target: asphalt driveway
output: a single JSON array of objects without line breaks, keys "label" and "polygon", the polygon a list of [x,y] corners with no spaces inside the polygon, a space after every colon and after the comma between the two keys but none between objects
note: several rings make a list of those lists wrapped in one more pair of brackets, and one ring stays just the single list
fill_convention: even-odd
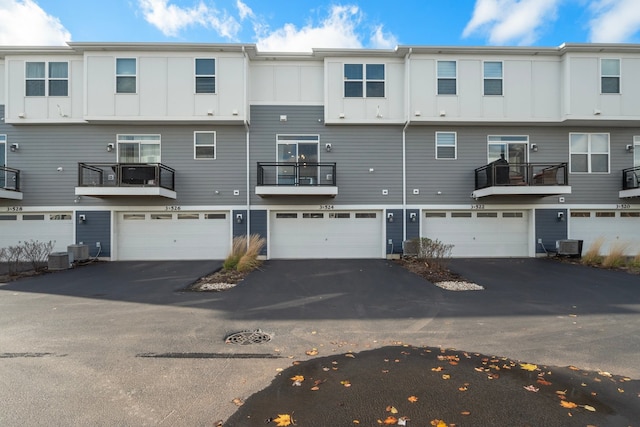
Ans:
[{"label": "asphalt driveway", "polygon": [[[294,360],[309,360],[316,350],[319,357],[368,350],[399,344],[452,348],[555,366],[575,365],[588,370],[601,370],[638,379],[640,374],[637,358],[640,348],[640,279],[636,276],[537,259],[503,259],[499,260],[452,260],[451,268],[487,289],[473,292],[449,292],[436,287],[389,261],[373,260],[270,261],[234,289],[218,293],[181,292],[185,286],[219,266],[210,262],[103,263],[0,285],[0,398],[5,403],[0,411],[0,425],[92,425],[211,425],[219,419],[226,420],[236,409],[233,398],[245,399],[270,383],[279,370],[288,368]],[[242,346],[223,343],[231,332],[258,329],[273,337],[269,343]]]}]

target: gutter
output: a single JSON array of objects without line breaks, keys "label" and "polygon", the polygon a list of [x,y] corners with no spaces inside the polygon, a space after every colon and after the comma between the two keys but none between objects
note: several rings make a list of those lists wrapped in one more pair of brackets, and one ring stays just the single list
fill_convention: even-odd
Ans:
[{"label": "gutter", "polygon": [[251,216],[250,212],[251,200],[250,170],[250,134],[249,123],[247,119],[248,114],[249,114],[247,82],[248,66],[248,56],[244,46],[242,46],[242,51],[244,58],[244,65],[243,100],[245,104],[245,113],[243,123],[245,128],[246,140],[246,228],[247,244],[248,244],[251,232]]},{"label": "gutter", "polygon": [[406,164],[406,131],[410,124],[410,103],[411,103],[409,87],[410,87],[410,65],[408,63],[413,50],[414,49],[410,48],[405,58],[406,79],[405,84],[406,98],[407,102],[406,109],[406,113],[407,117],[402,132],[402,176],[403,184],[402,182],[403,194],[402,204],[403,214],[403,231],[402,238],[403,244],[407,239],[407,187]]}]

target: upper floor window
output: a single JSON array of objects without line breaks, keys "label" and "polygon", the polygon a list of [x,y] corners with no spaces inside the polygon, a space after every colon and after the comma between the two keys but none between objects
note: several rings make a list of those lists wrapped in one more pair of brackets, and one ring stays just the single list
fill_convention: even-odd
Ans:
[{"label": "upper floor window", "polygon": [[25,72],[26,80],[25,85],[26,89],[25,96],[68,96],[68,62],[26,62],[26,68]]},{"label": "upper floor window", "polygon": [[487,61],[483,63],[484,70],[483,74],[484,82],[484,95],[503,95],[503,63],[498,61]]},{"label": "upper floor window", "polygon": [[384,64],[344,64],[344,97],[385,97],[385,69]]},{"label": "upper floor window", "polygon": [[457,95],[457,66],[456,61],[437,61],[437,95]]},{"label": "upper floor window", "polygon": [[601,93],[606,94],[620,94],[620,59],[601,59]]},{"label": "upper floor window", "polygon": [[457,138],[455,132],[436,132],[436,159],[456,159],[456,142]]},{"label": "upper floor window", "polygon": [[161,140],[160,135],[121,135],[117,135],[118,149],[118,163],[160,163],[160,144]]},{"label": "upper floor window", "polygon": [[136,93],[137,62],[135,58],[116,58],[116,93]]},{"label": "upper floor window", "polygon": [[208,131],[210,132],[194,132],[194,159],[216,159],[216,132]]},{"label": "upper floor window", "polygon": [[216,93],[216,80],[215,59],[211,58],[197,58],[195,61],[195,93]]},{"label": "upper floor window", "polygon": [[570,173],[609,173],[609,134],[603,133],[570,133]]}]

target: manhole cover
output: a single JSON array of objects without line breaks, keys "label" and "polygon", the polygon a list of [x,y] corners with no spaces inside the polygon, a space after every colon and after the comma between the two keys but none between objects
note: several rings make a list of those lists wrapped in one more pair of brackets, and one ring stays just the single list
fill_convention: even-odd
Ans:
[{"label": "manhole cover", "polygon": [[225,339],[225,343],[230,344],[248,345],[255,344],[260,344],[268,342],[272,339],[271,334],[266,333],[259,330],[253,331],[242,331],[230,334]]}]

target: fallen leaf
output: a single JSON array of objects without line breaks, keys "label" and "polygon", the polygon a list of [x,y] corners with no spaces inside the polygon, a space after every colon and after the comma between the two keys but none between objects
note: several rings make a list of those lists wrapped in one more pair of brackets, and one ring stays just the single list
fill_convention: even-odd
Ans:
[{"label": "fallen leaf", "polygon": [[296,375],[296,376],[289,378],[293,381],[296,382],[300,382],[304,381],[304,376],[300,375]]},{"label": "fallen leaf", "polygon": [[596,412],[596,409],[593,407],[589,405],[584,405],[583,408],[588,411],[595,412]]},{"label": "fallen leaf", "polygon": [[452,377],[448,374],[443,374],[442,377],[442,379],[447,380],[448,380]]},{"label": "fallen leaf", "polygon": [[393,414],[397,414],[398,412],[398,410],[394,407],[390,405],[391,406],[387,406],[386,409],[387,412],[391,412]]},{"label": "fallen leaf", "polygon": [[435,419],[430,422],[430,423],[432,426],[439,427],[448,427],[446,422],[442,421],[444,420]]},{"label": "fallen leaf", "polygon": [[386,370],[382,370],[382,373],[386,373],[385,374],[390,372],[391,371],[384,369]]},{"label": "fallen leaf", "polygon": [[469,411],[463,411],[462,410],[461,415],[463,415],[467,416],[471,414],[471,412]]},{"label": "fallen leaf", "polygon": [[411,395],[413,396],[408,397],[408,401],[412,403],[414,403],[418,401],[418,397]]},{"label": "fallen leaf", "polygon": [[347,353],[346,352],[345,357],[355,358],[355,355],[351,353]]},{"label": "fallen leaf", "polygon": [[340,382],[344,387],[350,387],[351,385],[350,381],[346,380],[344,380]]},{"label": "fallen leaf", "polygon": [[537,381],[539,384],[547,386],[552,385],[552,383],[551,382],[546,380],[543,378],[539,378]]},{"label": "fallen leaf", "polygon": [[358,420],[353,420],[353,424],[360,424],[360,421]]},{"label": "fallen leaf", "polygon": [[245,403],[244,402],[242,399],[238,398],[235,398],[231,401],[237,406],[241,406]]},{"label": "fallen leaf", "polygon": [[562,391],[559,390],[559,391],[554,392],[559,395],[563,395],[562,396],[566,395],[566,390]]},{"label": "fallen leaf", "polygon": [[407,421],[411,421],[410,420],[408,417],[404,416],[398,419],[397,425],[404,426],[408,425],[407,424]]},{"label": "fallen leaf", "polygon": [[469,389],[465,386],[460,386],[458,390],[463,392],[468,390]]},{"label": "fallen leaf", "polygon": [[383,424],[388,425],[396,425],[398,421],[398,419],[392,416],[388,416],[383,422]]},{"label": "fallen leaf", "polygon": [[275,422],[277,427],[286,427],[292,424],[294,424],[294,421],[291,415],[287,414],[279,414],[277,418],[276,418],[271,421]]},{"label": "fallen leaf", "polygon": [[527,385],[529,386],[524,386],[523,388],[528,391],[533,392],[538,392],[539,390],[540,389],[532,385]]},{"label": "fallen leaf", "polygon": [[439,372],[443,370],[445,368],[441,367],[435,367],[430,369],[435,372]]},{"label": "fallen leaf", "polygon": [[608,377],[612,377],[612,374],[608,372],[604,371],[599,371],[598,374],[602,376]]},{"label": "fallen leaf", "polygon": [[310,390],[313,391],[318,391],[319,389],[319,387],[317,386],[312,387]]},{"label": "fallen leaf", "polygon": [[520,365],[522,369],[529,371],[533,371],[539,368],[538,367],[538,366],[534,364],[526,363],[521,363]]},{"label": "fallen leaf", "polygon": [[624,389],[619,388],[617,389],[619,393],[624,393]]},{"label": "fallen leaf", "polygon": [[572,408],[576,408],[578,405],[574,403],[569,401],[564,400],[560,402],[561,406],[567,408],[571,409]]},{"label": "fallen leaf", "polygon": [[580,370],[580,369],[574,366],[571,365],[567,367],[571,370],[578,371]]},{"label": "fallen leaf", "polygon": [[310,349],[312,350],[307,350],[305,353],[310,356],[314,356],[318,355],[318,350],[315,348]]}]

